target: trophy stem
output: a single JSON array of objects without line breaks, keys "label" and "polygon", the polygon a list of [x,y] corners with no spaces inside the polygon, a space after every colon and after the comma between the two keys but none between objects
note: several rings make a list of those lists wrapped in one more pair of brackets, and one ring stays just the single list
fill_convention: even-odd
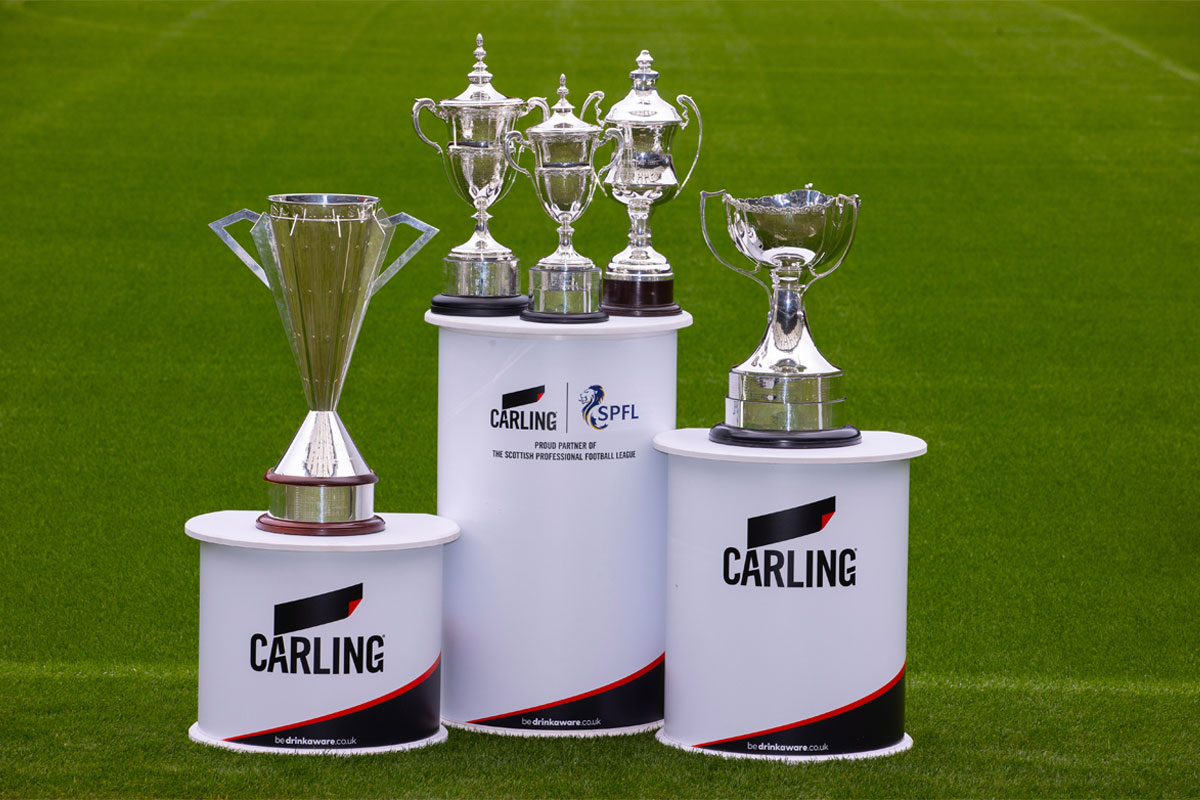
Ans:
[{"label": "trophy stem", "polygon": [[645,202],[633,202],[627,207],[631,225],[628,237],[633,259],[646,259],[646,251],[651,245],[651,234],[649,223],[652,206]]},{"label": "trophy stem", "polygon": [[[807,329],[807,324],[803,301],[804,293],[807,287],[801,283],[799,276],[772,272],[772,288],[767,331],[764,341],[769,337],[774,349],[787,353],[793,353]],[[791,358],[783,365],[794,370],[796,366]]]},{"label": "trophy stem", "polygon": [[477,203],[477,210],[474,216],[476,221],[475,230],[475,235],[478,239],[485,240],[490,239],[490,234],[488,228],[488,222],[492,217],[487,210],[487,206],[481,203]]},{"label": "trophy stem", "polygon": [[558,248],[551,258],[562,263],[573,263],[582,259],[573,246],[573,235],[575,230],[571,224],[571,220],[567,215],[563,215],[558,231]]}]

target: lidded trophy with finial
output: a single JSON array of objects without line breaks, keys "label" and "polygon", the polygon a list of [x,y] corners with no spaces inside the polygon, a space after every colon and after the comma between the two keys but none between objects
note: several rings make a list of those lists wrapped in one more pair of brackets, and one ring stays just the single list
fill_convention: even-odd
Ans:
[{"label": "lidded trophy with finial", "polygon": [[[474,69],[468,75],[469,86],[456,97],[436,102],[428,98],[417,99],[411,115],[418,137],[441,154],[446,175],[459,196],[475,208],[475,230],[467,241],[451,250],[444,259],[443,292],[433,299],[432,310],[441,314],[476,316],[501,316],[519,314],[529,300],[521,294],[519,260],[512,251],[495,240],[488,229],[489,208],[506,195],[514,180],[504,153],[504,136],[513,129],[517,121],[536,108],[541,108],[545,119],[551,114],[544,98],[524,99],[504,96],[492,86],[492,76],[483,60],[486,55],[482,34],[478,35]],[[419,117],[422,109],[427,109],[446,124],[446,142],[443,146],[429,139],[422,130]]]},{"label": "lidded trophy with finial", "polygon": [[[530,268],[530,308],[521,313],[522,318],[542,322],[592,322],[606,320],[609,316],[598,308],[602,274],[592,260],[576,251],[573,244],[574,223],[589,206],[600,178],[594,167],[594,154],[608,140],[619,141],[619,135],[582,119],[591,104],[598,122],[603,92],[594,91],[586,97],[578,117],[569,101],[565,75],[561,75],[557,101],[548,119],[521,132],[512,130],[505,136],[506,154],[514,168],[530,178],[537,196],[547,214],[559,224],[559,244],[557,249]],[[519,165],[520,154],[526,149],[533,151],[535,164],[532,173]],[[611,164],[600,171],[610,170]]]},{"label": "lidded trophy with finial", "polygon": [[[652,68],[653,59],[646,49],[637,58],[638,69],[630,73],[632,87],[628,95],[610,109],[602,123],[620,133],[622,145],[603,181],[612,188],[612,197],[627,206],[631,226],[628,246],[612,258],[605,274],[602,308],[612,314],[634,316],[672,315],[682,312],[673,297],[673,273],[669,261],[652,246],[649,219],[654,208],[672,199],[688,182],[698,160],[702,135],[702,122],[694,101],[684,93],[677,96],[678,109],[660,96],[657,87],[659,73]],[[689,125],[688,107],[696,116],[698,132],[695,157],[682,183],[675,172],[672,150],[674,135]]]}]

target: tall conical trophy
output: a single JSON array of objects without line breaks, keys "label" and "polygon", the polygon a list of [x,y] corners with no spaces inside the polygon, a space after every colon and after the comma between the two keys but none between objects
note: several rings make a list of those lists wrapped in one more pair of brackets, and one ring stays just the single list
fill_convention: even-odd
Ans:
[{"label": "tall conical trophy", "polygon": [[[711,441],[746,446],[789,448],[837,447],[856,444],[862,439],[858,429],[845,423],[845,396],[842,386],[843,371],[829,362],[818,350],[809,331],[803,297],[812,284],[836,270],[847,255],[855,233],[860,200],[857,195],[826,195],[811,189],[811,183],[804,190],[748,199],[733,198],[726,192],[701,192],[701,224],[706,243],[720,263],[757,281],[770,295],[769,323],[761,343],[748,360],[730,370],[725,422],[711,429]],[[724,200],[728,233],[737,250],[754,265],[750,270],[733,265],[720,256],[709,237],[705,214],[707,199],[719,196]],[[764,266],[771,272],[769,288],[756,274]]]},{"label": "tall conical trophy", "polygon": [[[272,292],[300,373],[310,411],[280,462],[264,476],[270,484],[268,512],[257,519],[258,528],[279,533],[326,535],[362,534],[384,529],[384,521],[373,513],[373,490],[378,478],[365,462],[335,411],[345,376],[370,298],[436,234],[438,230],[403,213],[387,216],[376,197],[335,194],[296,194],[269,196],[269,211],[260,214],[244,209],[209,225]],[[385,269],[380,269],[398,224],[414,228],[422,235]],[[261,264],[238,244],[225,228],[244,219],[253,222],[252,234]]]},{"label": "tall conical trophy", "polygon": [[[516,174],[509,171],[504,149],[504,135],[513,129],[517,120],[539,107],[547,118],[550,113],[545,98],[508,98],[491,86],[492,75],[486,68],[482,34],[477,36],[476,65],[468,76],[469,86],[456,97],[436,102],[429,98],[418,98],[412,110],[412,122],[419,138],[440,153],[447,178],[458,195],[475,209],[475,229],[471,237],[444,257],[443,292],[433,299],[431,307],[436,313],[471,316],[503,316],[519,314],[528,304],[528,298],[522,294],[519,261],[511,249],[497,242],[488,229],[489,208],[509,192]],[[420,112],[425,108],[445,123],[447,137],[445,147],[427,138],[420,125]]]}]

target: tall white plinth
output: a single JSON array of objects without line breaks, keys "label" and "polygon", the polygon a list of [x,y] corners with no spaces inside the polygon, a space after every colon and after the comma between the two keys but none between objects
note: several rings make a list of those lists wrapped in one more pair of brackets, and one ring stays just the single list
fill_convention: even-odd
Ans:
[{"label": "tall white plinth", "polygon": [[188,735],[196,741],[233,750],[284,753],[328,753],[344,755],[408,749],[443,741],[447,735],[440,722],[442,545],[458,537],[457,524],[428,514],[381,514],[386,526],[382,532],[351,536],[302,536],[265,532],[254,527],[260,511],[223,511],[190,518],[184,530],[200,543],[199,714]]},{"label": "tall white plinth", "polygon": [[898,433],[864,431],[861,444],[841,448],[789,450],[729,446],[710,442],[706,428],[662,432],[653,442],[668,458],[668,500],[665,725],[658,735],[660,741],[689,751],[735,757],[810,760],[880,756],[908,749],[913,742],[904,731],[904,687],[906,626],[909,460],[927,451],[923,440]]},{"label": "tall white plinth", "polygon": [[542,324],[511,318],[452,317],[429,313],[425,320],[439,327],[438,444],[438,513],[459,522],[463,535],[446,553],[443,719],[449,724],[500,734],[568,736],[628,733],[655,727],[662,719],[665,524],[665,458],[653,449],[652,436],[675,425],[676,331],[692,323],[689,315],[651,318],[616,317],[599,324]]}]

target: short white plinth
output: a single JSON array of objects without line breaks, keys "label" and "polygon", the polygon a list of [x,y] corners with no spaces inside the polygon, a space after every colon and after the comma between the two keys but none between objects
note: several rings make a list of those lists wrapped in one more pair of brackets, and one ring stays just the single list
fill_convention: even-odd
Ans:
[{"label": "short white plinth", "polygon": [[447,733],[440,723],[442,546],[458,537],[458,525],[444,518],[425,514],[380,514],[387,526],[382,532],[353,536],[300,536],[265,532],[254,527],[260,511],[224,511],[197,516],[186,523],[186,534],[200,541],[199,715],[188,735],[195,741],[236,751],[346,755],[408,749],[443,741]]},{"label": "short white plinth", "polygon": [[668,431],[655,437],[655,446],[668,455],[667,490],[668,501],[665,723],[658,740],[688,751],[730,757],[808,761],[883,756],[909,749],[913,742],[903,729],[906,619],[909,461],[927,451],[923,440],[901,434],[866,430],[857,446],[792,450],[731,446],[710,442],[707,428]]}]

